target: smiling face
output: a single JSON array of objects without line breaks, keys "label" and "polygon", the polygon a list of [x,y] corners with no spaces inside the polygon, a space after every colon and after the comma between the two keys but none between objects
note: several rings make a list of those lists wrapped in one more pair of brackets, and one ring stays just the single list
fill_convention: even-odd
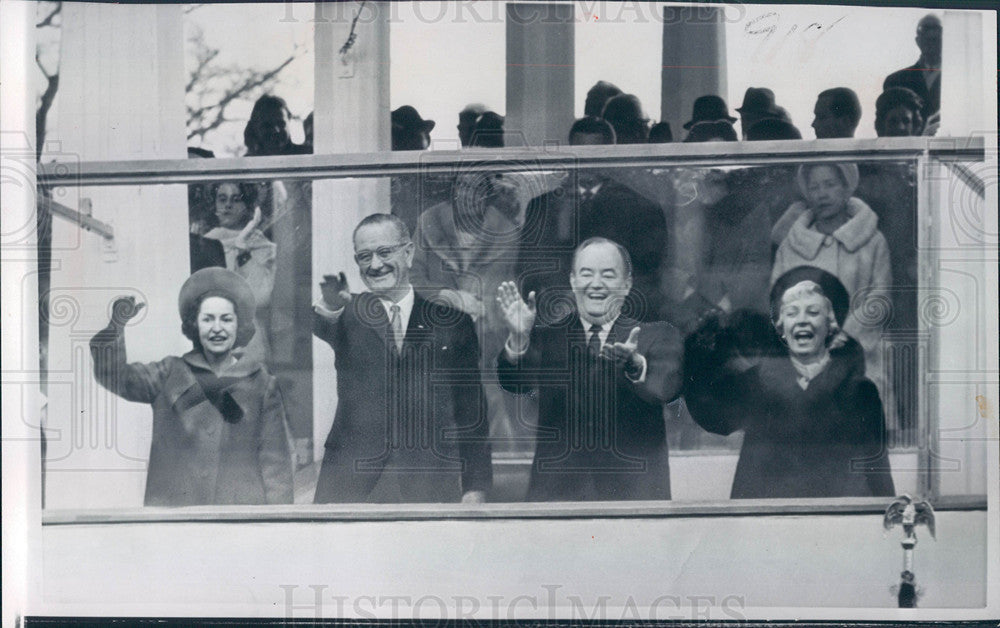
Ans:
[{"label": "smiling face", "polygon": [[401,296],[410,286],[409,274],[413,259],[414,251],[414,244],[404,239],[394,224],[387,222],[366,225],[359,228],[354,235],[355,256],[371,257],[371,260],[358,260],[359,271],[366,286],[374,295],[394,300],[394,296]]},{"label": "smiling face", "polygon": [[215,201],[215,213],[221,227],[232,229],[241,229],[248,219],[247,206],[239,186],[234,183],[223,183],[217,189]]},{"label": "smiling face", "polygon": [[198,338],[201,346],[207,357],[224,358],[230,354],[234,348],[237,336],[237,317],[234,305],[230,300],[217,296],[209,296],[200,303],[197,319]]},{"label": "smiling face", "polygon": [[575,296],[578,312],[582,319],[592,324],[604,324],[616,316],[620,311],[625,298],[632,286],[632,279],[627,273],[623,259],[616,246],[608,242],[599,242],[587,246],[576,253],[570,279],[570,283]]},{"label": "smiling face", "polygon": [[818,286],[810,281],[804,281],[788,289],[783,296],[777,327],[779,333],[785,341],[792,355],[803,361],[810,361],[821,356],[826,350],[826,343],[831,331],[832,308],[829,301],[819,290]]},{"label": "smiling face", "polygon": [[830,218],[846,211],[847,202],[850,196],[850,192],[838,169],[834,166],[820,165],[812,168],[809,172],[807,179],[807,190],[810,203],[816,213],[817,218]]}]

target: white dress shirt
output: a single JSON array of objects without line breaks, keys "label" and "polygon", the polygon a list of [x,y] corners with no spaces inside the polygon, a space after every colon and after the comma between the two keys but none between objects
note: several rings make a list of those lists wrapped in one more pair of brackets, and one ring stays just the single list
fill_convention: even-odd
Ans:
[{"label": "white dress shirt", "polygon": [[[511,336],[509,334],[504,349],[507,359],[512,362],[516,362],[521,357],[527,353],[528,345],[526,345],[519,351],[515,351],[511,343]],[[645,357],[637,352],[636,355],[641,365],[640,373],[637,378],[632,378],[626,372],[626,377],[634,383],[641,384],[645,382],[647,369],[647,363]],[[617,320],[618,316],[615,317],[603,325],[598,335],[602,350],[606,343],[611,330]],[[591,331],[594,325],[580,318],[580,321],[584,327],[586,339],[588,344],[592,336],[593,332]]]},{"label": "white dress shirt", "polygon": [[[396,303],[390,300],[378,296],[378,300],[385,310],[387,318],[391,320],[391,309],[393,305],[398,305],[400,309],[400,325],[404,335],[405,335],[414,305],[415,299],[414,291],[411,286],[405,295]],[[333,322],[339,319],[345,308],[340,308],[336,310],[331,310],[326,307],[321,296],[313,305],[314,311],[321,316]]]}]

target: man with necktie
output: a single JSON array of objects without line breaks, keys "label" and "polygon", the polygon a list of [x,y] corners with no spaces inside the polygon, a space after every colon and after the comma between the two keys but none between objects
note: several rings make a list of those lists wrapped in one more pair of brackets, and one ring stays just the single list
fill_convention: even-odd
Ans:
[{"label": "man with necktie", "polygon": [[[638,181],[657,183],[648,173],[626,169],[606,170],[578,169],[558,188],[532,199],[525,212],[525,222],[519,236],[516,275],[522,293],[537,292],[541,323],[548,323],[564,315],[570,300],[564,280],[570,269],[572,254],[578,244],[591,237],[603,237],[621,244],[629,253],[633,266],[633,289],[624,308],[627,314],[642,321],[661,320],[662,299],[660,293],[661,276],[668,243],[666,213],[659,205],[634,187]],[[575,122],[569,133],[570,146],[615,144],[615,131],[606,120],[586,117]]]},{"label": "man with necktie", "polygon": [[632,285],[631,261],[626,249],[614,241],[599,237],[587,239],[575,249],[569,279],[576,304],[572,312],[554,323],[535,325],[538,311],[534,291],[524,299],[513,281],[500,285],[497,299],[510,333],[498,360],[498,377],[502,387],[515,394],[538,394],[539,425],[527,499],[531,501],[644,500],[670,499],[668,455],[663,406],[680,395],[682,343],[678,330],[663,322],[640,323],[622,314],[622,304]]},{"label": "man with necktie", "polygon": [[369,292],[351,294],[344,274],[324,276],[321,300],[314,304],[314,334],[331,345],[336,355],[338,405],[317,484],[314,502],[482,502],[492,483],[491,455],[483,406],[477,336],[469,315],[418,296],[409,281],[415,248],[404,222],[389,214],[373,214],[360,221],[353,234],[356,263]]}]

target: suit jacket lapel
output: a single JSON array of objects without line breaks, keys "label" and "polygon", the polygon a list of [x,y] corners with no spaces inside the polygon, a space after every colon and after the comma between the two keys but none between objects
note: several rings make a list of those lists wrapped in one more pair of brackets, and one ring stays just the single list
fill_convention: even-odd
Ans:
[{"label": "suit jacket lapel", "polygon": [[415,294],[413,308],[404,335],[404,346],[413,340],[416,335],[419,335],[430,327],[429,316],[427,310],[432,304]]},{"label": "suit jacket lapel", "polygon": [[620,314],[607,337],[606,344],[617,342],[623,342],[627,340],[632,329],[638,325],[637,321]]},{"label": "suit jacket lapel", "polygon": [[368,328],[380,338],[383,344],[387,346],[390,342],[389,335],[389,318],[380,300],[373,294],[369,292],[362,292],[354,302],[357,304],[355,313],[362,326]]}]

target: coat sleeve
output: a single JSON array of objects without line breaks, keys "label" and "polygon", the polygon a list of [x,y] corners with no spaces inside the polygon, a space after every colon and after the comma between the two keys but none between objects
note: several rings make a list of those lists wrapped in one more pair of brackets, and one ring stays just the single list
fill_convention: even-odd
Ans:
[{"label": "coat sleeve", "polygon": [[169,370],[168,360],[145,364],[135,363],[127,364],[123,330],[110,325],[93,337],[90,342],[90,347],[94,365],[94,373],[96,381],[103,387],[128,401],[144,403],[152,403],[160,393]]},{"label": "coat sleeve", "polygon": [[780,276],[793,267],[792,263],[789,259],[789,255],[787,241],[783,240],[778,246],[771,275],[770,284],[773,286],[775,282]]},{"label": "coat sleeve", "polygon": [[237,264],[234,270],[246,279],[254,295],[256,307],[269,306],[274,285],[275,275],[275,262],[276,248],[274,244],[267,240],[263,234],[258,234],[253,247],[250,251],[251,255],[250,259],[246,261],[242,267]]},{"label": "coat sleeve", "polygon": [[888,446],[883,408],[876,385],[866,379],[859,382],[853,398],[853,413],[858,419],[855,435],[863,449],[864,459],[852,461],[866,477],[871,496],[894,496],[895,492],[888,452]]},{"label": "coat sleeve", "polygon": [[503,390],[512,394],[534,394],[537,384],[535,376],[532,372],[532,368],[539,363],[539,347],[540,341],[537,326],[530,334],[527,352],[516,360],[510,360],[506,354],[506,340],[496,359],[498,383]]},{"label": "coat sleeve", "polygon": [[[893,284],[888,245],[883,235],[879,231],[873,238],[870,279],[870,284],[865,287],[864,298],[846,317],[843,331],[855,339],[868,351],[874,350],[882,335],[883,316],[878,316],[884,308],[883,302],[890,300],[890,292]],[[870,322],[866,319],[875,319]]]},{"label": "coat sleeve", "polygon": [[679,332],[670,324],[663,323],[649,326],[648,332],[644,329],[647,325],[642,325],[639,334],[641,342],[644,331],[655,337],[642,354],[646,360],[646,377],[642,384],[633,384],[636,394],[645,401],[652,403],[658,402],[667,403],[679,397],[682,384],[682,369],[683,347]]},{"label": "coat sleeve", "polygon": [[440,280],[435,281],[431,268],[431,264],[440,263],[440,259],[433,251],[431,246],[424,235],[424,228],[422,224],[423,220],[418,220],[418,225],[414,234],[415,249],[412,264],[410,270],[410,280],[415,290],[427,299],[435,299],[442,290],[453,287],[444,285]]},{"label": "coat sleeve", "polygon": [[734,373],[725,368],[728,352],[724,345],[724,335],[717,319],[710,318],[685,340],[683,375],[685,403],[694,421],[709,432],[726,435],[743,428],[753,409],[748,407],[750,398],[746,391],[752,390],[759,367],[754,367],[741,373]]},{"label": "coat sleeve", "polygon": [[[327,343],[336,351],[337,336],[340,326],[340,322],[344,314],[343,310],[339,311],[333,316],[321,314],[313,307],[313,334]],[[356,300],[357,295],[353,296]],[[350,303],[347,307],[351,307]]]},{"label": "coat sleeve", "polygon": [[468,315],[463,314],[454,328],[455,364],[451,365],[461,374],[461,383],[452,387],[454,399],[455,422],[460,434],[459,451],[463,462],[462,477],[462,491],[488,491],[492,486],[492,452],[489,440],[489,429],[482,391],[481,370],[479,364],[479,346],[473,322]]},{"label": "coat sleeve", "polygon": [[258,444],[258,462],[264,484],[266,504],[288,504],[293,502],[293,465],[285,411],[280,391],[277,385],[277,381],[273,376],[269,376],[261,413],[261,431]]}]

